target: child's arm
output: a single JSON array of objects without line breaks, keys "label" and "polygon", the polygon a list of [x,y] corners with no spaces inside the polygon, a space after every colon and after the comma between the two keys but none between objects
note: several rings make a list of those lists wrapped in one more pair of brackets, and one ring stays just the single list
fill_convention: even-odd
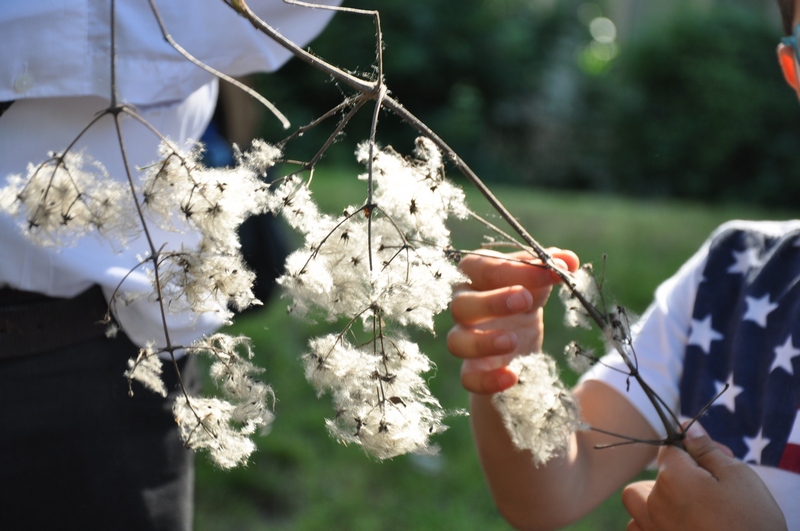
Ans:
[{"label": "child's arm", "polygon": [[[483,467],[497,506],[509,522],[522,529],[550,529],[563,526],[582,517],[605,498],[620,488],[656,456],[655,446],[631,445],[599,451],[594,445],[619,441],[592,431],[579,432],[573,438],[569,454],[542,467],[534,467],[530,455],[514,448],[500,419],[491,403],[491,394],[513,385],[515,378],[502,364],[509,362],[508,355],[536,352],[541,349],[543,332],[542,309],[558,276],[545,270],[496,258],[471,256],[462,260],[462,268],[473,282],[459,290],[454,299],[451,309],[456,325],[448,335],[448,346],[453,354],[465,360],[462,370],[462,385],[471,392],[471,415],[474,434]],[[656,438],[653,430],[638,411],[614,389],[602,383],[589,381],[575,390],[586,423],[614,432],[646,439]],[[578,267],[578,258],[572,252],[553,250],[552,255],[571,271]],[[530,258],[525,254],[517,254],[518,258]]]},{"label": "child's arm", "polygon": [[[521,529],[554,529],[576,521],[629,480],[656,456],[656,447],[642,444],[599,450],[594,445],[620,441],[591,430],[574,434],[568,454],[536,469],[528,453],[515,450],[491,401],[491,395],[514,384],[516,379],[504,366],[514,355],[540,351],[543,336],[542,309],[558,277],[542,269],[508,262],[498,257],[470,256],[461,265],[473,283],[458,290],[451,308],[456,324],[448,336],[448,346],[453,354],[465,360],[462,369],[462,383],[471,393],[472,427],[484,471],[498,508],[509,522]],[[624,490],[624,503],[634,519],[629,528],[644,531],[670,529],[785,529],[784,516],[759,477],[746,465],[723,454],[706,435],[686,440],[687,453],[674,447],[663,448],[659,455],[659,478],[654,482],[637,483]],[[657,438],[651,426],[626,397],[603,382],[588,380],[574,390],[586,424],[639,439]],[[555,250],[551,253],[571,271],[578,267],[577,257],[570,252]],[[730,515],[736,526],[721,517]],[[710,527],[724,521],[723,527]]]},{"label": "child's arm", "polygon": [[[573,436],[567,456],[552,459],[546,466],[534,467],[531,456],[514,448],[501,421],[487,395],[472,395],[471,400],[471,417],[474,434],[483,469],[498,509],[511,524],[520,529],[556,529],[578,520],[627,483],[650,462],[655,458],[656,448],[645,444],[629,445],[607,449],[596,449],[595,445],[620,441],[590,430],[578,432]],[[653,431],[631,404],[614,390],[603,383],[588,381],[575,390],[585,422],[616,432],[647,439],[655,437]]]}]

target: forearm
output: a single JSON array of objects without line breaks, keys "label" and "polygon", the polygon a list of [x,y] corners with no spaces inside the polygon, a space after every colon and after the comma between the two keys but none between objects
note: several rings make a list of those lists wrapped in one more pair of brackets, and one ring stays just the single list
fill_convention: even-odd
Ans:
[{"label": "forearm", "polygon": [[[595,450],[595,445],[620,441],[595,431],[580,431],[573,435],[569,452],[545,465],[535,468],[531,454],[516,449],[492,403],[491,394],[509,389],[518,380],[507,364],[507,357],[541,351],[543,329],[542,309],[558,276],[545,268],[533,267],[521,261],[531,258],[523,254],[509,261],[500,255],[481,253],[467,256],[459,265],[472,282],[458,289],[450,307],[455,324],[448,335],[448,350],[462,360],[461,383],[471,394],[472,426],[482,465],[498,508],[509,522],[521,529],[550,529],[563,526],[580,518],[632,478],[655,456],[654,446],[632,445],[605,451]],[[610,431],[642,439],[653,439],[656,435],[643,416],[622,394],[603,383],[588,381],[574,390],[584,423]],[[554,249],[552,255],[561,261],[565,270],[576,271],[579,261],[573,253]]]},{"label": "forearm", "polygon": [[[471,395],[471,418],[473,431],[484,472],[499,510],[510,523],[520,529],[552,529],[562,527],[585,516],[602,501],[629,481],[655,457],[655,447],[647,445],[631,445],[605,450],[596,450],[595,445],[621,441],[590,429],[574,433],[567,455],[551,460],[546,466],[535,467],[530,455],[515,448],[489,395]],[[643,418],[623,396],[605,384],[594,382],[588,382],[574,390],[585,423],[614,432],[643,439],[652,439],[654,434]]]},{"label": "forearm", "polygon": [[500,417],[491,402],[491,396],[473,394],[470,399],[472,428],[483,470],[496,505],[508,522],[518,529],[556,529],[576,520],[591,509],[582,507],[581,501],[587,499],[582,491],[587,483],[581,481],[582,477],[576,443],[571,445],[569,454],[552,459],[546,466],[535,467],[531,455],[526,451],[519,451],[511,441]]}]

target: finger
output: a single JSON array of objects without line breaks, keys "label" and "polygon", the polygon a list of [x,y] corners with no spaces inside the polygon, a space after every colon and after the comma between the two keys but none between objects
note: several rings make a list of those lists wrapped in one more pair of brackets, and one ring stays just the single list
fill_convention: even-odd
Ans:
[{"label": "finger", "polygon": [[[635,525],[632,529],[650,529],[650,518],[647,506],[647,500],[655,484],[653,480],[646,480],[633,483],[625,487],[622,493],[622,501],[625,508],[631,517]],[[631,529],[630,524],[627,528]]]},{"label": "finger", "polygon": [[[462,385],[467,391],[478,394],[491,394],[503,391],[515,385],[518,379],[516,374],[507,367],[503,367],[487,371],[474,371],[467,369],[462,369],[461,379]],[[465,363],[463,367],[469,367]]]},{"label": "finger", "polygon": [[[470,278],[472,287],[477,290],[490,290],[511,285],[522,285],[530,289],[535,290],[552,285],[560,281],[558,275],[543,266],[541,260],[537,259],[526,253],[502,254],[498,253],[481,251],[480,254],[467,255],[459,264],[459,268]],[[566,270],[568,267],[562,260],[557,260],[556,265]]]},{"label": "finger", "polygon": [[[469,255],[460,262],[459,266],[472,281],[472,287],[477,290],[490,290],[512,285],[522,285],[529,289],[534,290],[549,286],[560,281],[558,275],[544,267],[539,259],[533,258],[526,252],[509,254],[505,255],[487,251],[482,251],[478,254]],[[552,255],[557,266],[568,271],[573,271],[579,266],[578,256],[571,252],[554,249]]]},{"label": "finger", "polygon": [[715,477],[719,478],[723,468],[739,462],[734,460],[731,453],[727,453],[722,450],[721,446],[712,440],[705,431],[699,422],[694,422],[688,427],[684,441],[684,446],[688,453],[699,466],[708,471]]},{"label": "finger", "polygon": [[488,291],[460,290],[454,294],[451,304],[451,314],[457,323],[468,325],[472,325],[488,320],[526,312],[534,308],[534,301],[530,291],[520,286],[514,286]]},{"label": "finger", "polygon": [[707,477],[713,477],[719,479],[725,468],[739,462],[732,458],[732,453],[726,452],[727,448],[717,443],[710,438],[698,421],[686,423],[686,436],[683,441],[684,451],[672,446],[663,447],[659,452],[658,459],[659,473],[684,474],[700,471]]},{"label": "finger", "polygon": [[518,336],[513,331],[497,330],[485,330],[470,328],[465,328],[457,325],[450,330],[447,336],[447,348],[454,356],[464,359],[468,359],[487,356],[495,356],[513,352],[519,343]]},{"label": "finger", "polygon": [[564,263],[568,272],[575,272],[580,266],[580,259],[573,251],[554,248],[549,248],[548,251],[555,260]]},{"label": "finger", "polygon": [[718,448],[727,456],[731,458],[735,458],[735,455],[731,449],[729,447],[722,443],[715,441],[714,441]]}]

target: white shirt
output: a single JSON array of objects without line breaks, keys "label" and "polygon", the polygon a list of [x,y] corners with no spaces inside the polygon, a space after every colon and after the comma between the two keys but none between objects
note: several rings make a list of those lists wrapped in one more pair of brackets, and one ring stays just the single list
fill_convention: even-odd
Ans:
[{"label": "white shirt", "polygon": [[[62,151],[98,111],[107,107],[110,91],[110,0],[5,0],[0,11],[0,33],[3,43],[0,58],[0,101],[16,100],[0,118],[0,187],[8,175],[25,173],[28,163],[38,164],[52,151]],[[122,101],[135,104],[138,112],[164,135],[179,144],[200,137],[210,120],[216,100],[217,86],[214,77],[186,60],[164,41],[147,0],[117,0],[119,96]],[[108,298],[123,281],[122,292],[152,293],[150,278],[137,265],[149,248],[143,238],[132,241],[124,250],[93,234],[83,237],[74,247],[48,248],[31,243],[20,233],[18,220],[0,212],[0,285],[60,297],[72,297],[98,283]],[[291,54],[258,31],[220,0],[156,0],[166,25],[177,42],[200,59],[231,76],[277,69]],[[319,32],[333,14],[330,10],[315,10],[285,4],[280,0],[251,0],[252,7],[265,20],[301,47]],[[164,345],[164,332],[157,304],[144,297],[129,305],[116,305],[116,317],[131,340],[140,346],[151,341]],[[112,119],[106,116],[83,136],[74,149],[87,151],[94,159],[102,162],[112,179],[126,180]],[[143,167],[156,160],[159,139],[135,121],[123,116],[123,132],[131,168]],[[219,327],[221,319],[214,315],[168,315],[171,343],[185,345]],[[171,250],[197,242],[196,234],[154,231],[155,246],[167,245]],[[339,0],[324,0],[331,5]]]},{"label": "white shirt", "polygon": [[[4,0],[0,14],[0,32],[3,52],[0,58],[0,101],[61,96],[97,96],[108,98],[110,83],[110,0]],[[121,99],[127,103],[142,104],[182,100],[213,78],[210,74],[189,62],[165,41],[147,0],[116,0],[117,48],[118,52],[117,73]],[[221,0],[155,0],[167,29],[174,39],[191,54],[224,73],[235,76],[249,73],[275,70],[291,57],[288,51],[256,30],[252,25]],[[325,9],[312,9],[286,4],[281,0],[251,0],[249,4],[259,17],[301,47],[318,34],[328,22],[333,12]],[[321,4],[338,4],[341,0],[311,0]]]}]

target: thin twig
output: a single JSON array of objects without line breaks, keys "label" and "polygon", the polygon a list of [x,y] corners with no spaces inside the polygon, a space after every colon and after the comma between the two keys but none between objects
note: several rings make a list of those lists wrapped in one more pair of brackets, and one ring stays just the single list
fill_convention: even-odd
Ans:
[{"label": "thin twig", "polygon": [[[425,137],[429,138],[484,197],[497,212],[522,239],[548,268],[558,275],[576,299],[580,302],[591,318],[604,332],[608,333],[609,323],[608,316],[597,309],[578,289],[569,272],[557,268],[553,258],[539,242],[532,237],[516,218],[506,208],[477,175],[455,151],[429,127],[395,99],[387,95],[382,76],[371,82],[358,78],[298,47],[256,16],[250,9],[245,0],[225,0],[235,9],[249,20],[257,28],[305,62],[364,95],[376,99],[376,114],[373,118],[373,129],[377,121],[378,108],[384,107],[394,113]],[[639,383],[664,425],[669,440],[680,441],[681,437],[680,427],[674,423],[675,416],[655,394],[653,390],[644,382],[626,348],[620,341],[612,336],[611,340],[613,345],[619,352],[631,372],[631,376]],[[382,48],[382,42],[378,40],[378,49]],[[292,0],[288,3],[302,3]],[[348,10],[339,8],[329,8],[337,10]],[[370,138],[374,137],[372,130]]]},{"label": "thin twig", "polygon": [[[188,60],[200,68],[206,71],[214,76],[227,82],[243,91],[258,101],[268,109],[281,123],[284,129],[288,129],[291,125],[289,121],[281,111],[273,104],[259,93],[232,77],[222,72],[215,69],[196,58],[173,39],[171,35],[167,30],[159,11],[153,0],[149,0],[151,8],[156,18],[163,37],[171,46]],[[113,51],[111,56],[115,58]]]}]

